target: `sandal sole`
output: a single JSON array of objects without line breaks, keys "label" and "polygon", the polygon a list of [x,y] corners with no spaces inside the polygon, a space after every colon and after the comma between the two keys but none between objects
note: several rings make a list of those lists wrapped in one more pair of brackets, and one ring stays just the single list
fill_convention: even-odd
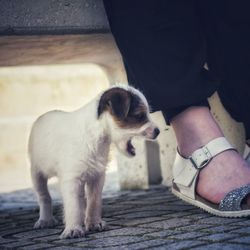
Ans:
[{"label": "sandal sole", "polygon": [[205,211],[213,215],[215,215],[221,217],[233,218],[248,217],[250,216],[250,208],[249,210],[233,211],[221,211],[210,206],[197,200],[192,199],[182,194],[178,191],[173,188],[172,189],[172,193],[179,198],[187,203],[195,206],[200,208]]}]

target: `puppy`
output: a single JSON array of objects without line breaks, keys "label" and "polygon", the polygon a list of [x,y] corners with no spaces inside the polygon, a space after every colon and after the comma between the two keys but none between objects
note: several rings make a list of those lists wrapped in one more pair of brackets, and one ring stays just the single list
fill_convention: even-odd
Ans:
[{"label": "puppy", "polygon": [[[86,231],[95,230],[102,231],[105,227],[105,223],[101,218],[101,206],[102,204],[101,195],[104,183],[105,171],[108,161],[108,157],[111,143],[115,144],[119,151],[130,157],[134,156],[136,153],[131,141],[132,137],[137,136],[142,136],[149,139],[155,139],[159,133],[159,130],[150,118],[148,104],[143,94],[136,89],[130,86],[114,86],[104,92],[85,106],[73,112],[51,111],[39,117],[33,126],[29,140],[29,153],[31,165],[31,174],[34,187],[37,195],[40,208],[40,215],[39,220],[35,223],[34,228],[41,228],[52,227],[56,223],[52,213],[52,204],[50,195],[47,186],[47,179],[53,176],[58,176],[63,201],[64,209],[65,228],[60,237],[61,238],[72,238],[83,237]],[[85,225],[85,232],[82,226]]]}]

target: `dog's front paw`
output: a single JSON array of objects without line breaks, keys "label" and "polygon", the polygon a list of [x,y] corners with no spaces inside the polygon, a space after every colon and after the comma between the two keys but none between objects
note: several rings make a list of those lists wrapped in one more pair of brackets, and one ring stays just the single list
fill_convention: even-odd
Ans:
[{"label": "dog's front paw", "polygon": [[85,223],[86,231],[100,231],[98,232],[103,231],[107,228],[107,225],[105,221],[101,220],[99,221],[101,222],[87,222]]},{"label": "dog's front paw", "polygon": [[76,227],[67,228],[66,227],[60,236],[60,239],[65,239],[76,238],[80,238],[85,236],[85,233],[82,227],[83,226],[74,226]]},{"label": "dog's front paw", "polygon": [[45,220],[39,219],[34,225],[34,229],[52,228],[53,227],[57,225],[58,223],[56,219],[54,218],[50,218],[52,219]]}]

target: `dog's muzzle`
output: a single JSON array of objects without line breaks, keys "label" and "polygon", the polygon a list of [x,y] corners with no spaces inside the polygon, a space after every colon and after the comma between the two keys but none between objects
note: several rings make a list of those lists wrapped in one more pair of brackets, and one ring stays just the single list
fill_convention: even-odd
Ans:
[{"label": "dog's muzzle", "polygon": [[153,133],[154,135],[153,134],[153,139],[156,139],[159,134],[160,134],[160,130],[157,128],[155,128]]},{"label": "dog's muzzle", "polygon": [[142,135],[146,137],[148,139],[156,139],[157,137],[160,133],[160,132],[159,128],[154,125],[153,126],[151,125],[149,126],[147,126],[143,131]]}]

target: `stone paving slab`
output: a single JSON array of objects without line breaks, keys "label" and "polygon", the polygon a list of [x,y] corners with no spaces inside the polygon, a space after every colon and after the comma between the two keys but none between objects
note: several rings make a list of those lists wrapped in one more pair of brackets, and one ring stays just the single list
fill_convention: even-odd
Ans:
[{"label": "stone paving slab", "polygon": [[14,209],[0,211],[0,249],[21,249],[26,250],[49,249],[67,250],[90,249],[105,249],[109,250],[118,249],[154,249],[158,250],[165,249],[224,249],[228,250],[235,249],[250,249],[250,218],[244,218],[230,219],[215,217],[181,201],[174,197],[166,187],[160,186],[154,186],[150,190],[140,191],[120,192],[116,196],[103,199],[103,218],[108,222],[109,228],[103,232],[90,233],[85,238],[61,240],[59,238],[60,233],[63,229],[62,217],[62,205],[59,201],[55,206],[55,215],[60,223],[56,228],[35,230],[32,229],[34,223],[38,217],[38,210],[37,206],[26,207],[17,207]]}]

